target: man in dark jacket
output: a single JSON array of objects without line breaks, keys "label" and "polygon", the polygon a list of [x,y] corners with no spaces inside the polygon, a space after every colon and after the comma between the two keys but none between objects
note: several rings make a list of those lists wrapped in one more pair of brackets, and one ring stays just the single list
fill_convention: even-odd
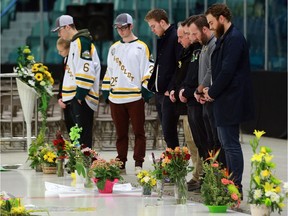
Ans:
[{"label": "man in dark jacket", "polygon": [[150,78],[148,85],[149,90],[155,92],[156,105],[162,128],[165,141],[168,147],[173,149],[180,144],[179,143],[177,130],[177,126],[179,118],[179,115],[176,110],[176,104],[172,103],[169,98],[169,93],[168,91],[170,83],[178,63],[178,56],[182,48],[180,44],[178,44],[177,38],[177,34],[175,26],[169,23],[167,13],[162,9],[153,9],[148,12],[145,18],[152,32],[156,34],[159,38],[157,41],[157,51],[156,60],[153,72]]},{"label": "man in dark jacket", "polygon": [[250,67],[248,46],[244,37],[240,31],[231,23],[231,13],[228,7],[224,4],[213,4],[205,13],[210,29],[214,31],[217,38],[216,46],[211,58],[212,80],[212,86],[203,90],[207,101],[214,101],[213,109],[220,141],[225,152],[228,169],[241,193],[242,191],[242,179],[244,164],[243,155],[239,139],[239,127],[240,123],[252,119],[254,112],[253,108],[252,85],[250,74]]}]

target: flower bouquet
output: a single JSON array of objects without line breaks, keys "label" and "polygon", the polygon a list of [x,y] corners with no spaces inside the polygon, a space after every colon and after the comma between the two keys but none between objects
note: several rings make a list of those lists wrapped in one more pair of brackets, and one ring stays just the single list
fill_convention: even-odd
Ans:
[{"label": "flower bouquet", "polygon": [[[28,153],[32,147],[31,154],[32,156],[39,147],[44,145],[44,141],[43,137],[45,138],[47,115],[47,111],[50,98],[53,94],[52,90],[53,90],[54,79],[53,79],[51,74],[48,70],[48,67],[40,63],[36,63],[32,54],[28,46],[18,47],[18,55],[17,62],[18,66],[14,68],[14,72],[18,74],[17,83],[18,89],[22,107],[26,123],[27,131],[27,135]],[[35,95],[32,90],[37,93],[40,98],[39,108],[42,117],[42,121],[40,131],[38,135],[42,138],[37,140],[31,143],[31,124],[34,105]],[[30,165],[33,169],[34,165],[32,160],[32,166]]]},{"label": "flower bouquet", "polygon": [[209,153],[210,157],[206,159],[203,163],[203,182],[201,188],[201,197],[203,198],[204,204],[208,206],[209,210],[212,212],[227,212],[227,206],[236,207],[240,206],[241,199],[241,195],[238,189],[234,184],[234,182],[230,179],[231,175],[229,175],[226,169],[222,169],[220,164],[216,160],[219,154],[220,150],[219,150],[213,155],[210,151]]},{"label": "flower bouquet", "polygon": [[59,130],[56,134],[56,138],[57,139],[53,140],[53,145],[57,155],[57,173],[58,177],[60,177],[64,176],[64,160],[67,156],[66,147],[66,142],[62,136]]},{"label": "flower bouquet", "polygon": [[[89,188],[93,186],[91,180],[91,172],[89,172],[92,162],[98,158],[98,153],[94,150],[87,147],[83,144],[81,146],[79,142],[80,136],[81,131],[82,133],[82,128],[80,127],[76,124],[75,126],[70,129],[70,134],[69,132],[70,140],[71,140],[74,147],[68,147],[71,151],[69,151],[69,154],[74,154],[72,151],[75,151],[75,164],[75,168],[79,177],[82,176],[84,177],[86,182],[85,181],[84,186]],[[70,155],[70,159],[74,160]]]},{"label": "flower bouquet", "polygon": [[187,147],[176,147],[173,151],[171,148],[167,148],[165,152],[161,155],[162,161],[162,166],[165,172],[171,180],[175,183],[174,189],[175,197],[178,205],[179,204],[185,204],[187,201],[187,189],[186,178],[187,174],[193,170],[193,167],[189,166],[189,163],[190,155]]},{"label": "flower bouquet", "polygon": [[142,187],[143,189],[142,194],[145,195],[151,195],[152,188],[155,186],[156,186],[157,182],[156,179],[151,171],[143,170],[137,174],[137,178],[138,182]]},{"label": "flower bouquet", "polygon": [[[279,215],[280,214],[284,205],[283,201],[285,196],[281,191],[281,187],[282,181],[275,176],[272,172],[276,165],[272,161],[273,156],[270,148],[263,146],[260,148],[260,152],[258,154],[256,151],[259,145],[260,138],[266,132],[260,131],[254,130],[255,138],[249,142],[251,146],[254,154],[251,159],[251,172],[250,187],[248,197],[248,201],[251,205],[251,212],[253,216],[254,207],[258,208],[263,205],[271,209],[272,212],[278,210]],[[267,214],[270,214],[269,209]]]},{"label": "flower bouquet", "polygon": [[[116,158],[117,159],[112,159],[109,161],[107,161],[101,158],[96,159],[98,160],[94,160],[90,168],[92,168],[90,170],[93,174],[93,181],[95,182],[99,192],[106,192],[110,193],[112,192],[113,184],[117,182],[119,181],[117,180],[122,180],[122,176],[120,174],[120,167],[122,166],[123,162]],[[112,186],[108,191],[104,188],[109,185]]]},{"label": "flower bouquet", "polygon": [[48,174],[56,174],[57,169],[56,166],[56,162],[57,156],[54,150],[50,145],[46,143],[41,149],[41,153],[40,153],[42,164],[43,173]]}]

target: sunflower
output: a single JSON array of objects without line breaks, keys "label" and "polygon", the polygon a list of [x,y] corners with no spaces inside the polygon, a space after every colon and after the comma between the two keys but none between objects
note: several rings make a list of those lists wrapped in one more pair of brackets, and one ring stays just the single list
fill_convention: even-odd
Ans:
[{"label": "sunflower", "polygon": [[40,82],[41,81],[43,80],[43,75],[40,73],[36,73],[34,77],[35,77],[36,80]]}]

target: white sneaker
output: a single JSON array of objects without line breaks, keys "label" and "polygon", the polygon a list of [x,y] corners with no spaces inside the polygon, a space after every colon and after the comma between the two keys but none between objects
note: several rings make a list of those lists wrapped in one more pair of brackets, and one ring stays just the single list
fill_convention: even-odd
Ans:
[{"label": "white sneaker", "polygon": [[136,166],[135,169],[135,175],[137,175],[142,171],[142,167],[138,166]]}]

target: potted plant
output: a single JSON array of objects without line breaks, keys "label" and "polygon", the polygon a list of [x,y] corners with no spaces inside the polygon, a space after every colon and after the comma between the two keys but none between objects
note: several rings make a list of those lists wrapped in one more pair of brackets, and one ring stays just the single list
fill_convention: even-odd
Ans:
[{"label": "potted plant", "polygon": [[162,166],[164,171],[167,175],[174,183],[175,184],[174,189],[175,196],[177,204],[185,204],[187,201],[187,189],[186,178],[187,174],[193,170],[193,167],[189,166],[189,162],[190,156],[189,151],[187,147],[176,147],[173,151],[171,148],[167,148],[165,152],[161,155],[162,161]]},{"label": "potted plant", "polygon": [[241,195],[238,189],[234,184],[234,182],[230,179],[231,175],[229,175],[226,169],[222,169],[220,164],[216,160],[219,154],[220,150],[218,150],[214,156],[211,152],[209,153],[210,157],[206,159],[203,163],[203,179],[202,177],[203,182],[201,186],[201,196],[203,199],[204,203],[208,208],[210,212],[226,212],[228,206],[238,207],[241,201]]},{"label": "potted plant", "polygon": [[43,173],[48,174],[56,174],[57,170],[56,163],[57,156],[54,150],[50,145],[46,143],[44,147],[42,149],[40,154],[41,156],[42,165]]},{"label": "potted plant", "polygon": [[151,195],[152,191],[152,189],[157,183],[156,179],[151,171],[143,170],[137,174],[137,178],[138,182],[142,187],[143,188],[142,193],[142,195]]},{"label": "potted plant", "polygon": [[[273,174],[273,170],[276,165],[272,161],[273,156],[270,148],[263,146],[260,147],[259,153],[257,153],[257,150],[261,136],[266,133],[264,131],[260,131],[254,130],[255,138],[249,142],[252,148],[253,154],[251,161],[251,172],[250,187],[248,197],[248,203],[250,203],[251,215],[270,215],[270,212],[278,211],[279,215],[280,214],[284,205],[283,201],[285,197],[281,191],[281,187],[282,181]],[[266,213],[262,213],[263,210]]]},{"label": "potted plant", "polygon": [[100,193],[112,193],[114,183],[118,182],[118,180],[122,180],[122,176],[120,174],[120,167],[121,167],[123,163],[118,159],[112,159],[109,161],[104,160],[106,159],[99,158],[96,160],[94,160],[91,166],[90,172],[92,172],[93,178],[92,178],[96,185]]}]

